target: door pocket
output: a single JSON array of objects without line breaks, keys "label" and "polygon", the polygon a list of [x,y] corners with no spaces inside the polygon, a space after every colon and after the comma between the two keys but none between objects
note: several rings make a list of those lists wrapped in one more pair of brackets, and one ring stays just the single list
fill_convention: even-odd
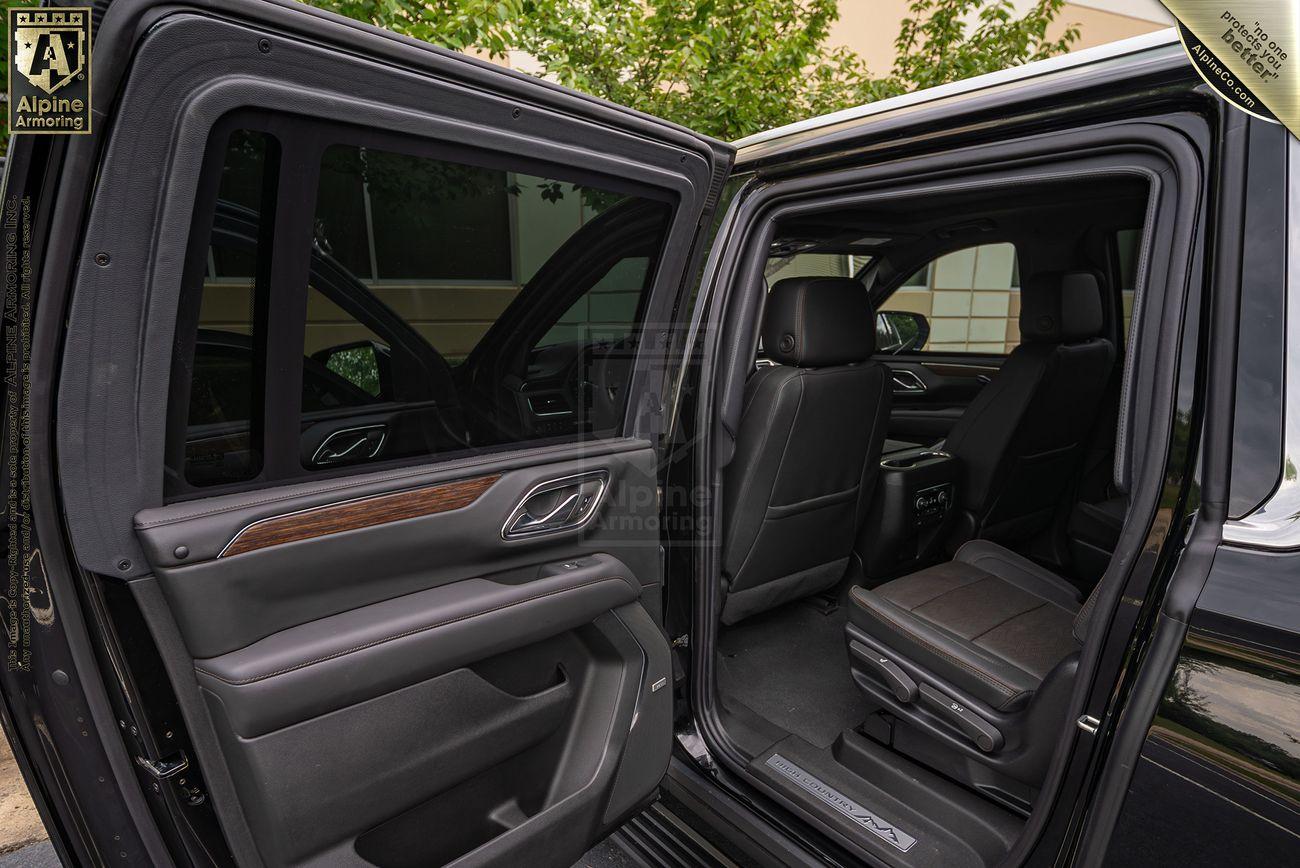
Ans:
[{"label": "door pocket", "polygon": [[[530,749],[561,735],[574,705],[577,686],[566,677],[560,683],[527,696],[517,696],[496,687],[469,669],[459,669],[351,707],[251,739],[228,735],[226,749],[248,773],[236,777],[254,831],[274,864],[293,864],[309,860],[412,807],[446,793],[451,809],[443,813],[447,824],[425,827],[426,838],[438,840],[440,851],[423,864],[441,864],[455,857],[454,849],[477,841],[461,833],[429,835],[430,830],[496,829],[488,815],[498,807],[487,796],[521,792],[519,779],[484,773],[512,757],[537,761]],[[204,691],[213,717],[220,720],[225,710],[218,696]],[[487,781],[499,780],[501,791],[492,795]],[[540,810],[540,801],[525,805]]]}]

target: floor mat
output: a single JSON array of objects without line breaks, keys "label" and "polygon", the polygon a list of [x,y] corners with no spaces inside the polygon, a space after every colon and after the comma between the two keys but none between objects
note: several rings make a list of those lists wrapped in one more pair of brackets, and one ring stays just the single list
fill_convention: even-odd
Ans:
[{"label": "floor mat", "polygon": [[723,631],[720,642],[719,685],[723,693],[776,725],[818,747],[827,748],[842,730],[858,726],[866,717],[867,704],[851,678],[844,636],[847,611],[843,606],[827,616],[810,602],[800,601],[749,619]]}]

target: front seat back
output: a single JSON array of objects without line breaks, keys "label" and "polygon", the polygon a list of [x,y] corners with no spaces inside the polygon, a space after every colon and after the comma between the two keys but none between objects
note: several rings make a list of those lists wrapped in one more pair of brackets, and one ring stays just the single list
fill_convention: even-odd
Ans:
[{"label": "front seat back", "polygon": [[1100,336],[1103,320],[1099,282],[1091,271],[1038,273],[1024,282],[1021,293],[1021,344],[1012,351],[995,377],[969,406],[945,441],[944,450],[958,458],[962,476],[957,497],[962,509],[952,538],[955,543],[976,537],[1007,542],[1033,537],[1051,524],[1056,506],[1067,493],[1075,477],[1116,356],[1111,343]]},{"label": "front seat back", "polygon": [[779,364],[758,369],[747,381],[735,455],[724,474],[724,566],[726,597],[722,618],[727,625],[787,601],[822,591],[836,584],[845,573],[865,504],[875,483],[891,398],[887,368],[869,360],[875,345],[875,317],[864,285],[850,278],[794,278],[778,281],[769,292],[761,333],[768,357]]}]

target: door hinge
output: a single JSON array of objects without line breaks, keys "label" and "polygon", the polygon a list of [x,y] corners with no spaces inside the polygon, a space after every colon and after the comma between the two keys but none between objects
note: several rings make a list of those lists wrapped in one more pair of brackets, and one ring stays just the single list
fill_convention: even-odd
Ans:
[{"label": "door hinge", "polygon": [[1098,718],[1090,715],[1083,715],[1075,722],[1079,729],[1088,734],[1096,734],[1101,722]]},{"label": "door hinge", "polygon": [[154,760],[139,756],[135,758],[137,764],[142,768],[153,778],[158,781],[168,780],[189,768],[189,761],[183,750],[162,759]]}]

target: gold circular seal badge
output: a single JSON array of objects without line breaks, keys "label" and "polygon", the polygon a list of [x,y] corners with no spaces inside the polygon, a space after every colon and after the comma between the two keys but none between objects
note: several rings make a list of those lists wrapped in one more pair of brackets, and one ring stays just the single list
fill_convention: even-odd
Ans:
[{"label": "gold circular seal badge", "polygon": [[1162,0],[1177,21],[1180,39],[1189,59],[1200,78],[1231,106],[1262,120],[1284,124],[1292,133],[1300,132],[1300,78],[1297,74],[1300,50],[1300,0]]},{"label": "gold circular seal badge", "polygon": [[1265,106],[1263,102],[1247,85],[1240,81],[1232,71],[1216,54],[1210,45],[1199,39],[1180,21],[1177,26],[1179,36],[1184,48],[1201,78],[1230,104],[1236,108],[1263,120],[1278,123],[1278,118]]}]

